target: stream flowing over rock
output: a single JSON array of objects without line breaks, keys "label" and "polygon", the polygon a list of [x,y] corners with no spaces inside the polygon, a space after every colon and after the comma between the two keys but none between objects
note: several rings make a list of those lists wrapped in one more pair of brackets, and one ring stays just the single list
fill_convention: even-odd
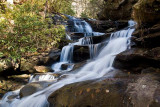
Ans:
[{"label": "stream flowing over rock", "polygon": [[[53,106],[52,102],[48,101],[48,97],[57,90],[62,87],[69,84],[88,80],[92,80],[104,77],[106,78],[113,77],[115,74],[114,69],[112,66],[116,55],[130,48],[130,39],[132,34],[134,30],[135,22],[130,20],[128,28],[112,33],[111,34],[109,38],[106,38],[106,40],[97,44],[93,44],[92,39],[93,38],[87,39],[85,38],[93,36],[99,36],[103,35],[103,33],[93,32],[93,31],[89,24],[83,20],[74,18],[75,17],[68,16],[69,18],[67,31],[73,32],[85,33],[84,37],[79,39],[78,42],[71,43],[63,48],[61,53],[60,60],[58,63],[53,64],[52,68],[55,72],[56,73],[61,73],[60,76],[53,78],[53,74],[52,77],[47,76],[47,78],[40,78],[45,75],[36,76],[32,76],[30,80],[31,83],[23,87],[20,91],[12,92],[7,93],[3,98],[0,103],[0,107],[38,107]],[[67,71],[73,70],[74,62],[76,62],[85,60],[80,59],[76,61],[75,60],[74,58],[78,57],[82,57],[86,55],[85,50],[89,52],[87,57],[86,58],[86,59],[90,59],[88,63],[74,73],[70,72],[67,73]],[[18,98],[9,99],[9,96],[19,96],[22,98],[16,97]],[[46,79],[54,81],[51,83],[53,84],[47,83],[47,82]],[[30,90],[28,89],[34,89],[25,93],[24,89],[25,90]],[[41,82],[37,83],[38,81],[42,81],[45,80],[46,82]],[[107,93],[111,90],[106,90],[106,94]],[[78,45],[80,48],[75,49]],[[35,83],[31,82],[35,81]],[[69,24],[72,23],[72,25]],[[73,55],[75,54],[76,56]],[[33,79],[36,78],[38,79]]]},{"label": "stream flowing over rock", "polygon": [[[114,62],[113,66],[118,69],[122,69],[127,72],[137,73],[141,73],[145,71],[150,71],[159,72],[160,66],[160,61],[159,57],[160,55],[159,51],[160,43],[160,11],[159,13],[160,7],[160,1],[158,0],[139,0],[133,5],[132,6],[132,18],[137,22],[137,26],[135,31],[131,40],[132,49],[126,51],[121,53],[118,55],[117,56]],[[152,70],[150,69],[151,67],[152,69]]]},{"label": "stream flowing over rock", "polygon": [[[0,101],[0,107],[78,107],[128,107],[160,107],[160,0],[104,0],[106,6],[98,15],[100,20],[90,19],[82,19],[63,14],[66,18],[65,25],[66,23],[66,39],[71,42],[60,50],[52,50],[44,54],[36,56],[31,56],[31,60],[25,62],[25,59],[21,68],[23,71],[40,72],[31,75],[27,85],[21,87],[20,89],[6,93]],[[1,65],[0,63],[0,68],[5,68]],[[57,17],[62,18],[58,14]]]}]

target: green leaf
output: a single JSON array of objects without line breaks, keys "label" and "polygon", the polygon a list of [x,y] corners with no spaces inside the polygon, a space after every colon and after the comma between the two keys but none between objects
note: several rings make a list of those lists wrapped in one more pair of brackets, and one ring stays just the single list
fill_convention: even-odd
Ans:
[{"label": "green leaf", "polygon": [[0,52],[0,57],[3,57],[4,56],[2,52]]}]

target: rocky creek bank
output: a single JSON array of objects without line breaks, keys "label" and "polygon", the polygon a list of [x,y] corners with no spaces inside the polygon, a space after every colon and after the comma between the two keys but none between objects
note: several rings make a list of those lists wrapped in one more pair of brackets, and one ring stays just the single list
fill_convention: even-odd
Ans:
[{"label": "rocky creek bank", "polygon": [[[79,105],[91,107],[102,106],[112,106],[117,107],[115,106],[126,107],[158,107],[160,102],[159,95],[160,97],[160,58],[160,28],[160,11],[160,0],[119,0],[121,1],[113,0],[106,0],[106,4],[108,4],[102,13],[99,14],[99,18],[105,20],[113,20],[113,21],[134,19],[137,23],[137,26],[132,38],[131,39],[131,49],[125,51],[117,55],[113,65],[114,67],[122,72],[122,75],[120,75],[116,72],[119,76],[115,76],[108,79],[102,79],[81,82],[68,85],[61,88],[55,92],[52,93],[48,99],[52,107],[53,106],[70,106],[75,107]],[[106,22],[102,21],[101,23]]]},{"label": "rocky creek bank", "polygon": [[[110,77],[111,78],[106,77],[98,79],[75,83],[67,85],[54,92],[49,96],[48,101],[50,103],[50,107],[57,107],[66,106],[77,107],[77,105],[91,107],[101,107],[105,106],[122,107],[159,107],[160,103],[160,55],[160,19],[160,0],[119,0],[105,0],[108,7],[106,5],[106,9],[99,14],[99,18],[108,21],[100,21],[95,25],[96,22],[92,21],[88,21],[94,29],[98,29],[106,33],[110,33],[128,26],[124,26],[129,19],[133,19],[137,22],[137,26],[132,38],[131,39],[132,44],[131,49],[125,51],[117,55],[114,62],[113,66],[116,68],[115,75]],[[21,98],[30,95],[47,87],[53,82],[47,81],[49,82],[39,82],[31,83],[27,85],[21,89],[20,94]],[[58,50],[52,57],[48,57],[49,54],[42,55],[41,58],[37,58],[38,61],[35,59],[35,65],[42,66],[46,64],[55,63],[58,59],[60,54]],[[75,62],[83,61],[83,64],[89,57],[88,48],[84,47],[80,47],[76,46],[74,54],[75,54],[75,58],[78,57]],[[121,20],[125,20],[122,27],[115,26],[115,21],[120,22]],[[30,65],[27,67],[24,67],[24,71],[27,71],[26,69],[31,68],[30,72],[35,72],[35,67]],[[36,67],[38,69],[43,69],[43,67]],[[79,34],[79,37],[83,36],[83,34]],[[33,56],[31,62],[34,62]],[[80,65],[76,68],[78,68],[84,64]],[[94,43],[95,42],[99,41],[95,39]],[[39,71],[45,71],[44,69]],[[28,64],[23,64],[25,66]],[[107,23],[107,25],[104,24]]]},{"label": "rocky creek bank", "polygon": [[[160,7],[160,1],[158,0],[150,0],[146,1],[144,0],[139,0],[136,4],[132,6],[132,18],[137,22],[137,26],[136,30],[133,34],[133,36],[131,40],[132,42],[132,48],[126,51],[121,53],[118,55],[117,56],[114,63],[114,67],[120,69],[127,70],[125,71],[130,71],[133,73],[137,72],[140,73],[147,69],[147,70],[156,71],[154,72],[159,71],[160,67],[160,43],[160,21],[159,23],[160,17],[160,11],[159,13]],[[123,67],[121,65],[122,63]]]}]

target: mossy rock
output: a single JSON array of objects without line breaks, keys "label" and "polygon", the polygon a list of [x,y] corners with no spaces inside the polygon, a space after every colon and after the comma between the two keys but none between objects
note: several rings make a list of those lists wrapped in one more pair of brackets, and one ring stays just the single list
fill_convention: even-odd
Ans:
[{"label": "mossy rock", "polygon": [[138,22],[139,27],[149,27],[159,22],[160,20],[160,0],[139,0],[133,7],[133,11],[132,16],[134,20]]}]

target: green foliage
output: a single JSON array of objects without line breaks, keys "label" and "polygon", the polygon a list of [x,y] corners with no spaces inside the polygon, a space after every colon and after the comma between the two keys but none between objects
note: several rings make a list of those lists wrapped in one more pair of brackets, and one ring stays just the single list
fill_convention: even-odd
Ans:
[{"label": "green foliage", "polygon": [[81,14],[81,18],[88,18],[88,15],[86,13],[82,12]]},{"label": "green foliage", "polygon": [[84,10],[82,14],[81,15],[81,16],[87,18],[85,17],[89,18],[87,17],[92,18],[97,18],[97,14],[102,11],[105,7],[105,1],[103,0],[85,0],[87,1],[82,0],[81,1],[85,6],[83,7],[86,7],[82,10]]},{"label": "green foliage", "polygon": [[61,25],[53,25],[51,24],[52,20],[48,18],[44,18],[42,14],[40,14],[44,12],[44,4],[43,0],[35,0],[34,2],[32,1],[28,1],[20,5],[17,5],[19,4],[13,6],[13,9],[5,8],[5,15],[2,11],[0,14],[0,56],[4,55],[12,58],[13,59],[19,59],[24,55],[35,52],[38,48],[46,49],[50,47],[56,46],[61,40],[62,39],[64,39],[65,31],[65,27]]},{"label": "green foliage", "polygon": [[73,6],[71,5],[73,1],[74,0],[48,0],[48,11],[51,12],[62,13],[70,15],[74,16],[73,15],[75,14],[71,7]]}]

